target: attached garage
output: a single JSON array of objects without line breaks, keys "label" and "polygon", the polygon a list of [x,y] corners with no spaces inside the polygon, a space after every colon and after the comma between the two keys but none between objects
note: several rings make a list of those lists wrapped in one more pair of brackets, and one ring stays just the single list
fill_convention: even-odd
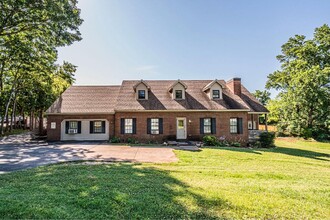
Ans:
[{"label": "attached garage", "polygon": [[95,119],[91,120],[87,119],[83,120],[71,119],[67,119],[62,121],[61,126],[61,139],[62,141],[73,140],[109,140],[109,121],[104,119]]},{"label": "attached garage", "polygon": [[47,111],[47,139],[50,141],[84,141],[88,140],[90,141],[109,140],[114,134],[114,116],[115,112],[114,109],[117,98],[119,92],[120,86],[71,86],[57,99]]}]

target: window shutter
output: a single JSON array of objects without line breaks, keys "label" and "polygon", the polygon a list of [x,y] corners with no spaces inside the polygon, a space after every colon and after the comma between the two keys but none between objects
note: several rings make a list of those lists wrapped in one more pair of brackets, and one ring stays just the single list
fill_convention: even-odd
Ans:
[{"label": "window shutter", "polygon": [[136,134],[136,118],[133,118],[133,134]]},{"label": "window shutter", "polygon": [[147,118],[147,134],[151,134],[151,118]]},{"label": "window shutter", "polygon": [[125,132],[125,119],[123,118],[121,118],[120,128],[121,134],[124,134]]},{"label": "window shutter", "polygon": [[237,118],[238,133],[239,134],[243,134],[243,122],[242,118]]},{"label": "window shutter", "polygon": [[216,118],[212,118],[211,121],[211,132],[212,134],[216,134]]},{"label": "window shutter", "polygon": [[159,118],[159,134],[163,134],[163,118]]},{"label": "window shutter", "polygon": [[65,124],[65,133],[68,134],[69,125],[69,121],[66,121]]},{"label": "window shutter", "polygon": [[106,125],[105,121],[102,121],[102,133],[105,133],[105,125]]},{"label": "window shutter", "polygon": [[94,122],[92,121],[90,121],[90,132],[91,134],[95,132],[93,131],[94,129],[93,130],[94,124]]},{"label": "window shutter", "polygon": [[81,131],[81,121],[78,121],[78,132],[80,135]]},{"label": "window shutter", "polygon": [[204,118],[200,118],[200,134],[204,134]]}]

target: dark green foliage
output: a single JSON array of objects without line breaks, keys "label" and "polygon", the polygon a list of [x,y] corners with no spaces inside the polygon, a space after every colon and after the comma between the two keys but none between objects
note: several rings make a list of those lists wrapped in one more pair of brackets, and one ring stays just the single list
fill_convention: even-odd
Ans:
[{"label": "dark green foliage", "polygon": [[214,136],[210,135],[207,135],[203,137],[203,141],[204,145],[209,146],[219,146],[220,144],[219,140]]},{"label": "dark green foliage", "polygon": [[127,141],[127,143],[132,144],[138,144],[139,142],[134,138],[128,138]]},{"label": "dark green foliage", "polygon": [[260,145],[259,146],[263,148],[268,148],[275,147],[274,143],[275,139],[275,133],[273,132],[264,132],[262,133],[261,133],[259,137],[259,141]]},{"label": "dark green foliage", "polygon": [[[57,98],[62,92],[74,82],[74,74],[76,67],[69,63],[64,61],[62,65],[57,64],[57,48],[70,45],[73,43],[82,39],[79,30],[82,20],[80,17],[80,10],[77,6],[77,0],[62,0],[58,1],[50,0],[1,0],[0,3],[0,109],[0,116],[5,119],[11,112],[16,113],[36,116],[40,118],[40,124],[42,124],[43,113]],[[4,121],[0,122],[0,133],[3,133]]]},{"label": "dark green foliage", "polygon": [[276,71],[268,76],[266,87],[280,90],[276,99],[269,102],[267,106],[270,111],[270,121],[277,122],[279,132],[289,133],[290,135],[308,138],[328,137],[330,134],[330,44],[330,27],[327,24],[315,29],[314,36],[311,40],[302,35],[297,35],[289,39],[282,47],[282,54],[278,55],[277,58],[281,64],[281,69]]},{"label": "dark green foliage", "polygon": [[119,137],[114,136],[110,139],[110,143],[120,143],[121,141]]}]

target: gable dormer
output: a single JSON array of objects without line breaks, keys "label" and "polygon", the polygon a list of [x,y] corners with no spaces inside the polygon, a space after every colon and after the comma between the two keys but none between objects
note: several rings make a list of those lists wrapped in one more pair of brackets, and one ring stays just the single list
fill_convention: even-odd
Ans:
[{"label": "gable dormer", "polygon": [[203,92],[205,92],[211,100],[217,100],[222,99],[222,91],[224,87],[216,78],[215,80],[214,80],[208,84],[203,88]]},{"label": "gable dormer", "polygon": [[172,94],[172,99],[178,100],[185,99],[185,92],[187,88],[187,85],[184,83],[179,79],[180,80],[178,80],[173,84],[172,85],[169,89],[168,91]]},{"label": "gable dormer", "polygon": [[149,90],[150,92],[151,88],[145,81],[141,79],[142,80],[138,82],[138,83],[133,86],[134,91],[136,95],[136,99],[139,100],[148,100],[148,92]]}]

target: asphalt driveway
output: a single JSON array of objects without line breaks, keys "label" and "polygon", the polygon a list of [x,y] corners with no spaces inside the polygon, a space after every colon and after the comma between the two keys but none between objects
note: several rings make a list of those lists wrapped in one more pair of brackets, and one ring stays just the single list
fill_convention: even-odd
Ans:
[{"label": "asphalt driveway", "polygon": [[49,164],[61,162],[83,160],[96,160],[113,162],[114,161],[141,162],[154,162],[156,163],[171,162],[179,161],[173,152],[173,148],[167,147],[142,147],[120,146],[110,145],[105,142],[90,142],[68,143],[49,143],[42,141],[32,141],[29,133],[19,135],[13,135],[0,139],[0,173],[4,173]]}]

